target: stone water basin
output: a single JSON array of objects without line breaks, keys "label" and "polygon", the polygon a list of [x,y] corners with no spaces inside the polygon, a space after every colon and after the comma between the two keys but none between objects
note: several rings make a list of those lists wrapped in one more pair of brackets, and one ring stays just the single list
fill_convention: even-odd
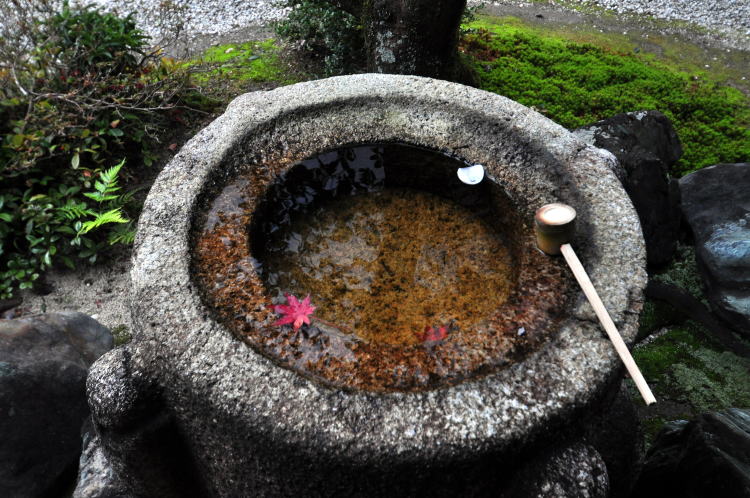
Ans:
[{"label": "stone water basin", "polygon": [[[448,82],[415,77],[369,74],[333,78],[239,96],[217,120],[190,140],[162,172],[150,191],[140,219],[131,275],[132,343],[106,354],[92,366],[88,381],[89,404],[104,451],[120,476],[145,496],[502,496],[524,464],[546,447],[577,440],[592,417],[608,407],[622,378],[622,366],[591,310],[560,261],[535,251],[529,225],[538,206],[559,201],[576,207],[578,232],[572,242],[626,342],[634,339],[646,280],[644,247],[637,215],[613,171],[613,156],[587,145],[537,112],[500,96]],[[312,297],[316,318],[299,329],[276,325],[273,305],[284,301],[283,293]],[[456,165],[483,164],[486,176],[478,186],[457,185]],[[350,172],[339,176],[331,173],[345,157]]]}]

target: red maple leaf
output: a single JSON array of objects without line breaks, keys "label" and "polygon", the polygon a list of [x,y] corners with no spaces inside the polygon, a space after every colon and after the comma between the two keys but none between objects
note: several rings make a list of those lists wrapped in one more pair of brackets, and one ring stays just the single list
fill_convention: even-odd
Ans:
[{"label": "red maple leaf", "polygon": [[289,294],[285,294],[288,305],[274,305],[275,312],[283,316],[272,325],[279,326],[292,323],[295,330],[299,329],[303,323],[310,324],[310,317],[316,308],[310,304],[310,294],[300,302],[294,295]]},{"label": "red maple leaf", "polygon": [[442,340],[446,338],[448,334],[447,327],[443,326],[439,327],[434,327],[426,326],[423,332],[417,334],[418,339],[423,342],[433,342]]}]

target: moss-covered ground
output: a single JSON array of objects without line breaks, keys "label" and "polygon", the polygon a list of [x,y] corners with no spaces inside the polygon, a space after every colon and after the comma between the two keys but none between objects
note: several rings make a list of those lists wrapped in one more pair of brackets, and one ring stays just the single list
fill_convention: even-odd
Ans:
[{"label": "moss-covered ground", "polygon": [[[646,407],[638,404],[647,442],[650,443],[666,421],[680,418],[688,419],[703,411],[724,409],[731,407],[750,407],[750,358],[745,358],[724,350],[704,327],[685,318],[668,304],[648,300],[641,316],[641,335],[655,334],[634,348],[633,355],[658,400],[657,404]],[[682,288],[705,302],[691,247],[681,246],[675,260],[665,272],[651,277]],[[635,400],[639,398],[635,385],[628,379],[628,385]]]},{"label": "moss-covered ground", "polygon": [[625,41],[610,37],[606,43],[592,35],[587,42],[574,41],[558,33],[542,32],[515,19],[483,17],[467,26],[461,49],[474,57],[481,88],[504,95],[536,109],[567,128],[576,128],[618,113],[640,110],[659,110],[671,119],[683,144],[684,154],[672,173],[679,175],[719,162],[740,162],[750,157],[750,100],[739,90],[722,84],[704,73],[688,73],[667,62],[658,60],[651,54],[635,53]]},{"label": "moss-covered ground", "polygon": [[[725,409],[731,407],[750,407],[750,359],[723,350],[711,338],[706,330],[694,322],[687,322],[680,325],[670,325],[665,327],[656,338],[634,349],[633,355],[658,400],[655,405],[639,409],[648,445],[666,421],[680,418],[689,419],[703,411]],[[628,379],[628,385],[634,400],[638,400],[639,396],[634,384]]]},{"label": "moss-covered ground", "polygon": [[[684,155],[672,172],[680,176],[705,166],[722,162],[741,162],[750,157],[750,97],[726,83],[739,80],[738,75],[728,71],[702,69],[702,60],[685,44],[678,45],[657,33],[650,36],[650,43],[660,44],[660,55],[642,52],[628,36],[581,29],[572,30],[551,26],[535,26],[513,17],[481,16],[463,28],[462,51],[468,55],[478,74],[481,88],[504,95],[536,109],[567,128],[579,127],[621,112],[644,110],[660,110],[672,120],[684,148]],[[200,57],[187,62],[194,70],[193,81],[209,96],[227,102],[240,93],[288,84],[315,77],[298,70],[276,40],[270,40],[222,45],[210,48]]]},{"label": "moss-covered ground", "polygon": [[202,89],[205,95],[227,102],[236,96],[244,92],[290,84],[300,81],[300,75],[290,69],[281,56],[281,48],[274,38],[262,41],[255,41],[227,44],[211,47],[198,57],[185,63],[192,68],[192,82]]}]

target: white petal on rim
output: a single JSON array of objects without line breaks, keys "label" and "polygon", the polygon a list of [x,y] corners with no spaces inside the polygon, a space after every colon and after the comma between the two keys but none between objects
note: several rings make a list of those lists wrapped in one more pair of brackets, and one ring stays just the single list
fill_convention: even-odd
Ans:
[{"label": "white petal on rim", "polygon": [[465,184],[474,185],[480,183],[484,177],[484,167],[480,164],[476,164],[471,166],[457,169],[457,175],[460,180]]}]

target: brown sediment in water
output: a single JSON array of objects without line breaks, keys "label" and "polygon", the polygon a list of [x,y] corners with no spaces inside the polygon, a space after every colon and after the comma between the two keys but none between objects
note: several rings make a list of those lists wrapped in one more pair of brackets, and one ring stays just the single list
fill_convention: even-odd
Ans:
[{"label": "brown sediment in water", "polygon": [[516,276],[510,251],[500,236],[467,209],[428,192],[395,188],[373,193],[339,198],[301,216],[287,230],[279,230],[277,245],[287,249],[269,254],[263,262],[271,294],[279,295],[286,291],[299,296],[314,295],[317,316],[355,334],[366,342],[400,345],[418,345],[425,327],[447,327],[453,330],[463,330],[478,325],[507,299]]},{"label": "brown sediment in water", "polygon": [[[532,231],[522,223],[506,226],[508,233],[502,233],[470,210],[438,195],[399,186],[382,188],[373,192],[339,196],[292,215],[287,225],[266,235],[261,254],[254,254],[250,228],[263,195],[275,175],[259,166],[234,179],[211,203],[195,232],[194,273],[205,300],[221,322],[263,355],[306,376],[336,387],[379,391],[424,389],[452,384],[511,364],[549,340],[559,319],[568,285],[561,263],[536,251]],[[291,325],[272,326],[277,317],[272,306],[285,291],[302,298],[309,293],[316,308],[312,324],[295,331]],[[425,328],[443,326],[448,336],[438,341],[423,341]]]}]

